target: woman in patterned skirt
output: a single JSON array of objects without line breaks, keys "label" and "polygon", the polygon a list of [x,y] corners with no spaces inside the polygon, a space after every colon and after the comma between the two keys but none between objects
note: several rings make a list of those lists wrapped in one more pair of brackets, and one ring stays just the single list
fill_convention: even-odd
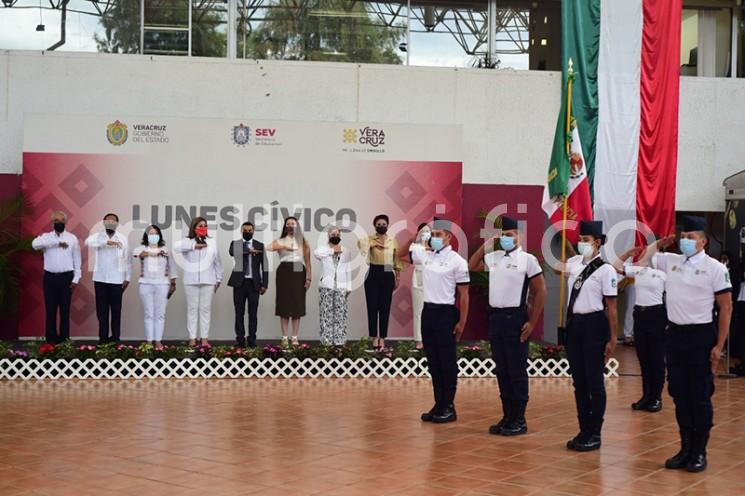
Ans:
[{"label": "woman in patterned skirt", "polygon": [[328,244],[321,246],[314,251],[314,255],[321,263],[321,276],[319,281],[320,333],[321,343],[326,346],[343,346],[346,340],[348,320],[348,297],[351,290],[351,274],[350,263],[351,257],[349,251],[341,245],[341,230],[334,226],[329,226],[327,230],[328,238]]}]

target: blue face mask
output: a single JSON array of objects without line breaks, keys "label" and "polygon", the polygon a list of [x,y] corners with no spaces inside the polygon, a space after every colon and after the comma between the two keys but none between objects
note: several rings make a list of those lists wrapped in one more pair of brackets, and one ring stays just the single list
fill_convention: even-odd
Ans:
[{"label": "blue face mask", "polygon": [[439,237],[431,237],[429,241],[430,245],[434,251],[439,251],[443,248],[444,244],[444,242],[443,238]]},{"label": "blue face mask", "polygon": [[156,234],[149,234],[148,237],[148,243],[151,245],[156,245],[158,244],[160,240],[160,236]]},{"label": "blue face mask", "polygon": [[500,239],[500,245],[502,249],[506,251],[510,251],[514,249],[515,247],[515,241],[513,237],[509,236],[501,236]]},{"label": "blue face mask", "polygon": [[679,247],[681,251],[685,256],[689,257],[696,253],[697,250],[696,245],[696,241],[691,239],[681,238],[679,241]]}]

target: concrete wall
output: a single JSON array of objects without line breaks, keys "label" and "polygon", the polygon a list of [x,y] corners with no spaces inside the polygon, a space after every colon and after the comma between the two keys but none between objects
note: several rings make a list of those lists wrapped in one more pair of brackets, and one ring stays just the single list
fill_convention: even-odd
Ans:
[{"label": "concrete wall", "polygon": [[[518,72],[321,63],[254,61],[120,55],[0,51],[0,173],[20,173],[21,165],[23,115],[28,112],[82,114],[128,114],[162,116],[191,116],[297,120],[370,121],[401,123],[463,124],[464,137],[463,181],[467,183],[544,184],[559,101],[560,81],[559,73],[523,71]],[[677,209],[711,211],[724,209],[722,181],[728,175],[745,168],[745,111],[745,80],[684,77],[681,82],[680,135]]]}]

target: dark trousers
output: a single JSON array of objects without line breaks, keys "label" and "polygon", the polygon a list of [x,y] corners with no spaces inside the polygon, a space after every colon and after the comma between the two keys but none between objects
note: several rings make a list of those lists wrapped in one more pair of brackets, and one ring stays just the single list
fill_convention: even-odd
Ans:
[{"label": "dark trousers", "polygon": [[96,299],[96,312],[99,325],[99,340],[103,343],[120,341],[120,335],[121,313],[123,289],[122,284],[112,284],[100,282],[94,282],[95,295]]},{"label": "dark trousers", "polygon": [[377,265],[370,265],[368,273],[364,284],[368,319],[368,328],[370,337],[377,337],[386,338],[387,336],[392,297],[395,285],[395,273],[391,270],[386,270],[385,266]]},{"label": "dark trousers", "polygon": [[491,308],[489,315],[489,335],[492,358],[495,363],[495,373],[498,382],[504,417],[511,420],[522,420],[529,397],[529,385],[527,369],[527,362],[529,345],[528,341],[520,342],[520,338],[522,327],[528,319],[527,311],[523,308],[513,308],[501,309]]},{"label": "dark trousers", "polygon": [[[60,343],[70,338],[70,311],[72,292],[71,285],[73,278],[73,272],[53,273],[44,271],[43,284],[46,314],[46,330],[45,328],[46,340],[49,343]],[[57,329],[57,313],[59,310],[59,332]]]},{"label": "dark trousers", "polygon": [[257,327],[257,315],[260,295],[254,284],[253,279],[248,279],[244,278],[242,285],[238,287],[233,287],[233,298],[235,313],[235,321],[234,328],[237,342],[242,343],[244,342],[246,332],[244,323],[246,307],[248,308],[248,322],[249,330],[248,343],[252,345],[256,345]]},{"label": "dark trousers", "polygon": [[436,407],[440,411],[454,403],[457,386],[458,368],[455,336],[452,332],[460,317],[458,309],[453,305],[433,305],[425,302],[422,315],[422,339],[428,367],[431,378]]},{"label": "dark trousers", "polygon": [[608,319],[605,313],[601,311],[588,314],[575,314],[572,318],[567,331],[567,339],[566,350],[574,386],[575,395],[580,431],[584,433],[600,435],[606,406],[606,393],[604,383],[605,360],[604,355],[605,347],[609,340],[610,334]]},{"label": "dark trousers", "polygon": [[713,323],[681,326],[669,322],[665,342],[666,358],[668,373],[669,392],[674,401],[676,418],[681,431],[692,432],[697,436],[704,436],[708,434],[713,422],[713,410],[711,398],[714,392],[714,376],[711,369],[710,353],[717,340],[717,331]]},{"label": "dark trousers", "polygon": [[661,399],[665,378],[665,330],[668,323],[664,304],[646,307],[635,306],[633,310],[635,347],[641,370],[643,390],[643,398],[654,400]]}]

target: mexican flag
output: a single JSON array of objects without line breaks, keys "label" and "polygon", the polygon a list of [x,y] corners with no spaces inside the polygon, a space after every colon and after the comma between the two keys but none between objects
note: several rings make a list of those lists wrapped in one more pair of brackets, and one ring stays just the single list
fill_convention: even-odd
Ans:
[{"label": "mexican flag", "polygon": [[[621,221],[632,227],[621,234],[615,248],[617,252],[633,245],[635,238],[634,226],[643,223],[660,237],[674,231],[677,160],[680,42],[682,0],[562,0],[562,98],[544,196],[544,209],[552,220],[564,218],[563,199],[567,199],[566,217],[570,220],[593,218],[603,220],[606,233]],[[568,239],[574,242],[577,234],[568,230]],[[637,243],[642,238],[637,231]]]}]

